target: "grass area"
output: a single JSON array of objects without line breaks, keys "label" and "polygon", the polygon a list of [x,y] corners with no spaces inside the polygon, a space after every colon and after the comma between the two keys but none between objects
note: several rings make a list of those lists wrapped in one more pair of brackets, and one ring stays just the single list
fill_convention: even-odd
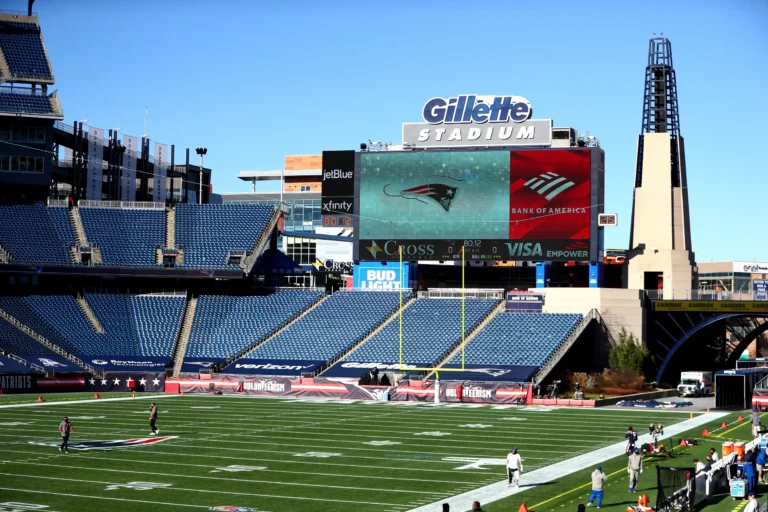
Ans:
[{"label": "grass area", "polygon": [[[75,428],[69,444],[149,438],[148,399],[109,401],[92,399],[90,394],[52,395],[43,406],[0,408],[0,500],[46,505],[59,512],[87,510],[142,511],[209,509],[216,506],[239,506],[261,511],[383,511],[402,512],[499,482],[505,478],[504,458],[511,446],[517,446],[526,462],[521,484],[531,472],[621,441],[628,424],[641,429],[652,422],[669,426],[689,418],[689,412],[452,405],[431,406],[427,405],[243,398],[200,395],[158,397],[160,435],[170,438],[156,444],[109,449],[71,450],[68,455],[57,452],[58,425],[62,416],[69,415]],[[589,494],[589,468],[484,506],[487,512],[516,511],[524,501],[532,511],[571,510]],[[603,510],[622,511],[640,495],[627,493],[626,458],[620,455],[602,464],[609,478]],[[679,455],[663,464],[690,464],[693,457],[726,440],[709,438],[697,447],[675,450]],[[641,479],[640,490],[654,496],[655,472],[649,463]],[[0,396],[0,406],[35,401],[37,396]],[[726,433],[735,436],[750,434],[748,425]]]}]

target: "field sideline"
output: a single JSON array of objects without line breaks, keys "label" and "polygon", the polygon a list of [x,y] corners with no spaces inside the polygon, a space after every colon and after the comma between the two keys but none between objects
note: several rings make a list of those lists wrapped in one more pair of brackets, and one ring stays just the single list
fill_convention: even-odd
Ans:
[{"label": "field sideline", "polygon": [[[557,463],[581,456],[602,458],[607,473],[621,469],[626,460],[608,448],[604,457],[595,451],[621,442],[628,424],[643,434],[651,422],[668,426],[689,420],[689,412],[565,409],[476,405],[443,405],[244,398],[197,395],[157,397],[161,441],[151,444],[110,449],[71,450],[68,456],[51,444],[59,442],[57,428],[62,416],[69,415],[75,428],[69,444],[149,438],[148,408],[151,396],[135,400],[116,394],[121,400],[98,400],[81,395],[49,395],[49,402],[27,406],[37,397],[8,395],[0,397],[0,411],[0,503],[9,501],[49,505],[51,511],[61,512],[99,508],[118,511],[207,509],[218,506],[238,506],[260,511],[382,511],[403,512],[446,501],[455,496],[468,497],[496,487],[505,478],[504,457],[512,445],[519,449],[525,462],[521,491],[483,507],[487,511],[517,510],[523,501],[532,510],[575,510],[592,467],[544,482],[540,477]],[[605,510],[622,510],[638,496],[626,494],[626,470],[608,480],[617,486],[607,488]],[[692,436],[723,421],[714,414],[694,421],[708,424],[692,429]],[[640,488],[645,493],[655,486],[655,471],[645,471]],[[730,435],[749,435],[749,428],[737,427]],[[452,505],[451,510],[468,510],[471,502]],[[542,484],[526,488],[526,477]],[[687,457],[672,460],[687,466],[691,460]]]}]

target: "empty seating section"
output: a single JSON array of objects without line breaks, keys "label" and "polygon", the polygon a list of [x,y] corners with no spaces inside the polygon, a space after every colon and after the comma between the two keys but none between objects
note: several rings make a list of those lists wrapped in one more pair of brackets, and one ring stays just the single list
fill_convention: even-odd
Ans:
[{"label": "empty seating section", "polygon": [[273,212],[272,206],[227,204],[219,205],[205,205],[181,204],[176,206],[175,223],[177,247],[184,249],[184,267],[194,268],[219,269],[227,268],[227,256],[230,250],[235,249],[250,252],[254,244],[264,229]]},{"label": "empty seating section", "polygon": [[[328,361],[338,355],[368,334],[397,310],[399,306],[399,292],[356,291],[335,293],[268,342],[253,351],[246,357],[271,359],[316,360]],[[404,295],[404,300],[410,297],[410,292]]]},{"label": "empty seating section", "polygon": [[[512,366],[541,366],[560,345],[582,319],[582,314],[515,313],[501,313],[494,317],[465,347],[465,364],[486,364]],[[461,364],[461,356],[458,354],[450,360],[448,364]]]},{"label": "empty seating section", "polygon": [[[95,332],[73,297],[68,295],[47,295],[19,297],[0,297],[0,308],[59,347],[79,357],[86,358],[90,356],[129,356],[170,357],[181,320],[185,298],[180,296],[144,296],[88,294],[87,301],[104,328],[104,333]],[[30,338],[30,342],[38,344]]]},{"label": "empty seating section", "polygon": [[[44,346],[14,326],[0,318],[0,349],[21,357],[30,356],[49,356],[54,354]],[[28,362],[36,362],[33,359]]]},{"label": "empty seating section", "polygon": [[45,80],[53,80],[51,68],[46,55],[39,26],[34,23],[30,23],[10,21],[0,21],[0,47],[7,63],[11,74],[10,79]]},{"label": "empty seating section", "polygon": [[[33,205],[22,205],[0,206],[0,245],[10,253],[14,263],[31,263],[38,264],[71,265],[71,259],[68,249],[71,240],[62,240],[57,229],[57,225],[48,209],[42,203]],[[53,212],[58,218],[60,212]]]},{"label": "empty seating section", "polygon": [[52,115],[56,113],[49,97],[42,95],[35,95],[14,93],[0,92],[0,111],[6,113]]},{"label": "empty seating section", "polygon": [[165,232],[165,212],[161,209],[129,209],[80,207],[80,213],[88,241],[99,246],[104,266],[139,267],[157,267],[155,254],[156,248],[164,246]]},{"label": "empty seating section", "polygon": [[[110,346],[119,346],[127,352],[125,355],[136,355],[150,357],[170,357],[180,325],[186,297],[180,296],[121,295],[107,294],[87,294],[86,299],[92,310],[101,323]],[[98,354],[117,355],[112,352],[102,352]]]},{"label": "empty seating section", "polygon": [[[403,363],[434,366],[443,358],[450,349],[461,341],[461,299],[418,299],[403,311]],[[395,319],[351,354],[347,360],[357,362],[366,362],[395,363],[399,361],[399,321]],[[498,301],[493,299],[467,299],[465,306],[465,332],[469,334],[498,305]]]},{"label": "empty seating section", "polygon": [[322,292],[314,290],[285,290],[265,296],[228,296],[204,295],[199,298],[186,354],[186,358],[212,358],[221,359],[238,353],[269,334],[299,314],[321,297]]},{"label": "empty seating section", "polygon": [[71,244],[76,244],[77,240],[69,213],[69,209],[65,207],[48,207],[47,211],[51,218],[59,238],[65,246],[69,246]]}]

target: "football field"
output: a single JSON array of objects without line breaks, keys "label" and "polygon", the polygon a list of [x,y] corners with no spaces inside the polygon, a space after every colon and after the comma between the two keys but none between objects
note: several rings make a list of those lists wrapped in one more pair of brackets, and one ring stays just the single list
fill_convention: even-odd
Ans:
[{"label": "football field", "polygon": [[[690,417],[686,412],[468,405],[268,399],[200,395],[143,397],[107,396],[97,399],[82,395],[51,395],[48,402],[37,404],[34,396],[0,396],[0,501],[44,505],[56,512],[107,509],[112,511],[212,509],[231,506],[256,511],[378,511],[441,510],[440,503],[453,499],[451,510],[469,510],[473,496],[490,502],[485,511],[517,510],[524,501],[531,510],[574,510],[590,489],[585,486],[596,462],[602,462],[622,501],[613,500],[608,486],[603,510],[624,510],[638,495],[626,497],[626,463],[620,443],[629,424],[644,434],[649,423],[662,423],[670,434],[687,430],[697,433],[730,418],[716,415]],[[520,490],[506,489],[504,459],[511,446],[516,446],[524,459]],[[58,424],[68,414],[74,427],[69,454],[59,453]],[[151,400],[159,404],[158,437],[149,434],[148,411]],[[654,494],[655,472],[647,470],[640,491]]]}]

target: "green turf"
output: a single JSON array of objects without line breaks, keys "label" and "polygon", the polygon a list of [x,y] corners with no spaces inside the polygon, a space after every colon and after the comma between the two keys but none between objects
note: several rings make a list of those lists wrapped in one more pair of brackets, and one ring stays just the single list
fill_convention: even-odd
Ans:
[{"label": "green turf", "polygon": [[[0,409],[0,500],[49,505],[56,512],[107,509],[111,511],[207,509],[223,505],[247,507],[262,511],[405,511],[497,482],[505,477],[503,464],[457,470],[470,462],[445,459],[452,457],[503,459],[512,444],[518,447],[524,458],[526,473],[622,440],[628,424],[640,429],[651,422],[669,425],[689,418],[687,412],[491,407],[398,405],[222,397],[191,395],[158,398],[161,435],[178,437],[152,446],[59,453],[56,448],[29,442],[58,442],[57,426],[62,416],[69,415],[75,428],[70,442],[129,439],[149,436],[147,399],[108,401],[87,398],[87,403],[70,403],[85,396],[60,395],[39,406]],[[517,511],[523,501],[533,510],[572,510],[590,492],[588,487],[569,493],[571,489],[588,483],[589,469],[484,506],[488,512]],[[626,470],[610,478],[604,510],[622,510],[638,496],[628,494]],[[704,446],[688,449],[670,462],[686,462],[709,447]],[[35,402],[36,396],[0,396],[0,404]],[[624,455],[603,464],[607,474],[624,468]],[[654,473],[649,464],[641,480],[641,491],[650,491]],[[147,482],[164,486],[146,490],[118,487],[133,482]],[[438,432],[445,435],[422,435],[426,432]]]}]

